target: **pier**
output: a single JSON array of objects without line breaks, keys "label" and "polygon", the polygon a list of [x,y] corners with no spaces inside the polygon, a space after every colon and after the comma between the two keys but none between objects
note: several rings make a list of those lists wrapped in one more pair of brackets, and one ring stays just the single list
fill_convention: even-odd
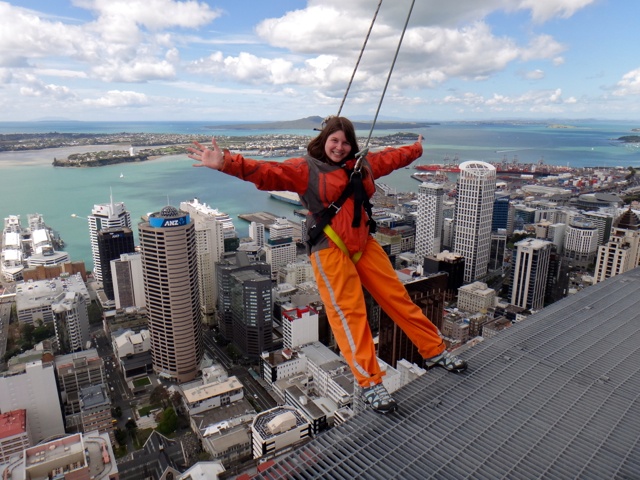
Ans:
[{"label": "pier", "polygon": [[[265,230],[269,231],[271,226],[274,224],[277,218],[284,218],[269,212],[256,212],[254,213],[247,213],[238,215],[239,218],[248,222],[252,222],[261,223],[265,226]],[[287,219],[293,228],[293,237],[294,241],[301,241],[302,231],[301,223],[292,220],[287,218]]]}]

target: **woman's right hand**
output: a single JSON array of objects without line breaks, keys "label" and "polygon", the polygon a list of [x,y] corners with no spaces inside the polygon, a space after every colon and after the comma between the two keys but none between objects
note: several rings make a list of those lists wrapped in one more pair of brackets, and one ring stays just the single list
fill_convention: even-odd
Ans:
[{"label": "woman's right hand", "polygon": [[220,170],[224,163],[224,153],[217,144],[215,138],[212,138],[212,149],[210,149],[196,141],[192,142],[197,148],[189,147],[187,149],[190,153],[188,157],[201,163],[192,164],[195,167],[208,167],[216,170]]}]

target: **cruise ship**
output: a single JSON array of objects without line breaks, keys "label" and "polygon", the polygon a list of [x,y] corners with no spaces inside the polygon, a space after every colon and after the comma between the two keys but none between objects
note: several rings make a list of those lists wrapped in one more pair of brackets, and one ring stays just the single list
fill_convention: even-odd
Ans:
[{"label": "cruise ship", "polygon": [[293,192],[287,191],[269,191],[270,196],[275,199],[298,206],[302,206],[300,199],[298,194]]},{"label": "cruise ship", "polygon": [[57,249],[65,243],[45,224],[42,214],[28,214],[28,228],[22,228],[19,215],[11,215],[5,218],[2,239],[2,250],[0,254],[0,273],[6,281],[14,282],[23,279],[23,272],[26,267],[34,267],[40,265],[53,265],[68,262],[69,258],[68,254]]}]

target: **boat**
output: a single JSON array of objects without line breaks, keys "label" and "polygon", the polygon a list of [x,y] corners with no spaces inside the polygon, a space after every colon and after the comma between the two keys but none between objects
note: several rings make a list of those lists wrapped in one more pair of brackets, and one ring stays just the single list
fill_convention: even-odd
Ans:
[{"label": "boat", "polygon": [[124,178],[124,175],[121,171],[120,176],[120,178]]},{"label": "boat", "polygon": [[269,191],[270,196],[273,198],[293,205],[302,206],[302,202],[301,202],[298,194],[293,192],[287,191]]},{"label": "boat", "polygon": [[443,161],[445,163],[433,164],[427,164],[419,165],[415,167],[417,170],[426,171],[436,171],[452,173],[459,173],[460,169],[458,164],[459,160],[457,154],[453,159],[449,159],[447,155]]}]

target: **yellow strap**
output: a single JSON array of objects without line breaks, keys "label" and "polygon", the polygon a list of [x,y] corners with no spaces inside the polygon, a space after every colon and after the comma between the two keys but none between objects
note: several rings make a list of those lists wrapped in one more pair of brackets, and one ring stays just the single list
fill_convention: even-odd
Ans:
[{"label": "yellow strap", "polygon": [[[328,237],[334,242],[347,257],[349,257],[349,254],[348,250],[345,244],[336,232],[332,228],[330,225],[326,225],[323,230]],[[363,252],[357,252],[352,256],[350,258],[353,263],[357,263],[361,256]]]}]

